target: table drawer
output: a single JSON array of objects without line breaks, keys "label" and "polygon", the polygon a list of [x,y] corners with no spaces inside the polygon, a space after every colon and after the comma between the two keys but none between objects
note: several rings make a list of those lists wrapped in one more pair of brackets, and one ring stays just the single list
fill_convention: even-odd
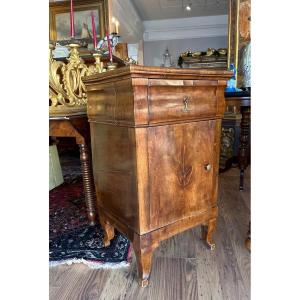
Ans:
[{"label": "table drawer", "polygon": [[217,109],[217,81],[193,80],[164,80],[150,79],[149,82],[148,98],[149,104],[149,123],[157,123],[170,121],[198,119],[200,117],[211,117],[216,115]]}]

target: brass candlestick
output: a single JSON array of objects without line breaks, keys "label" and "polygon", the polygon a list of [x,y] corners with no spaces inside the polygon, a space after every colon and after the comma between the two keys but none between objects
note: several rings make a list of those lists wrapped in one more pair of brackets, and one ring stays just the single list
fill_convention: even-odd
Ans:
[{"label": "brass candlestick", "polygon": [[115,63],[111,61],[107,63],[107,68],[110,72],[110,70],[115,70],[117,67],[117,63]]},{"label": "brass candlestick", "polygon": [[101,62],[101,54],[99,53],[94,53],[93,55],[95,59],[95,64],[97,72],[102,73],[103,69],[103,62]]},{"label": "brass candlestick", "polygon": [[49,43],[49,60],[51,60],[52,62],[53,58],[53,51],[55,48],[55,46],[51,43]]},{"label": "brass candlestick", "polygon": [[97,52],[98,53],[93,53],[94,59],[95,57],[95,62],[94,64],[89,66],[88,69],[86,76],[93,75],[99,73],[100,73],[104,72],[103,65],[103,63],[101,61],[101,54]]}]

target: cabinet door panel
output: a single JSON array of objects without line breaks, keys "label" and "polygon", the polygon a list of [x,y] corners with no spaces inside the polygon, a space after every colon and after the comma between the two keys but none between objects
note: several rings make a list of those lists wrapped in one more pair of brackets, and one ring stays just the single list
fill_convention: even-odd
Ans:
[{"label": "cabinet door panel", "polygon": [[215,120],[209,120],[184,124],[180,124],[164,126],[160,126],[149,128],[149,160],[150,194],[150,219],[152,228],[159,227],[172,223],[183,218],[191,216],[201,212],[212,206],[213,184],[213,176],[216,167],[214,151],[214,141],[216,122]]}]

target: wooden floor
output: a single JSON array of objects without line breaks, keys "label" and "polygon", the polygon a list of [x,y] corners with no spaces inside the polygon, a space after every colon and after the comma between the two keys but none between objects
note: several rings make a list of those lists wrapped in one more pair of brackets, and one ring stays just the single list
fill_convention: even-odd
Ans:
[{"label": "wooden floor", "polygon": [[140,288],[137,283],[136,276],[136,266],[134,257],[130,267],[110,270],[101,269],[93,270],[82,264],[76,264],[69,266],[50,267],[50,300],[73,299],[103,299],[107,300],[114,299],[188,300],[193,299],[228,299],[232,300],[243,299],[250,299],[250,253],[244,246],[250,215],[250,168],[246,170],[245,191],[238,191],[239,175],[238,169],[232,169],[220,175],[219,204],[219,217],[215,234],[216,250],[210,251],[201,239],[200,227],[189,230],[161,243],[154,255],[150,284],[147,288]]}]

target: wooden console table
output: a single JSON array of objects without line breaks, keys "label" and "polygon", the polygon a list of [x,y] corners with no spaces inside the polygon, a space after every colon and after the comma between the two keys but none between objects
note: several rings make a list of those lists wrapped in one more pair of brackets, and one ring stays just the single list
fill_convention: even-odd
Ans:
[{"label": "wooden console table", "polygon": [[215,246],[212,236],[216,226],[218,211],[217,202],[221,124],[224,111],[224,90],[227,80],[232,76],[232,72],[226,71],[166,68],[133,65],[111,71],[83,78],[87,90],[88,100],[88,114],[91,130],[91,137],[93,157],[93,167],[101,225],[105,231],[104,245],[108,246],[114,235],[115,227],[132,241],[137,263],[140,283],[143,287],[148,284],[151,267],[152,254],[161,241],[195,226],[202,225],[202,236],[212,251]]},{"label": "wooden console table", "polygon": [[250,125],[251,103],[251,98],[250,94],[246,95],[242,91],[241,93],[237,92],[238,93],[225,93],[226,111],[231,110],[233,106],[235,111],[240,112],[242,116],[240,127],[240,136],[238,156],[238,162],[240,170],[240,180],[239,189],[242,190],[244,189],[244,172],[247,167],[249,162],[250,152]]},{"label": "wooden console table", "polygon": [[71,137],[75,138],[80,150],[80,154],[81,166],[83,178],[83,182],[85,194],[85,198],[87,209],[87,214],[89,221],[91,225],[95,225],[96,221],[95,193],[93,177],[91,167],[91,163],[89,146],[90,144],[90,132],[89,125],[86,114],[84,115],[60,116],[53,116],[49,117],[49,136],[54,137]]}]

